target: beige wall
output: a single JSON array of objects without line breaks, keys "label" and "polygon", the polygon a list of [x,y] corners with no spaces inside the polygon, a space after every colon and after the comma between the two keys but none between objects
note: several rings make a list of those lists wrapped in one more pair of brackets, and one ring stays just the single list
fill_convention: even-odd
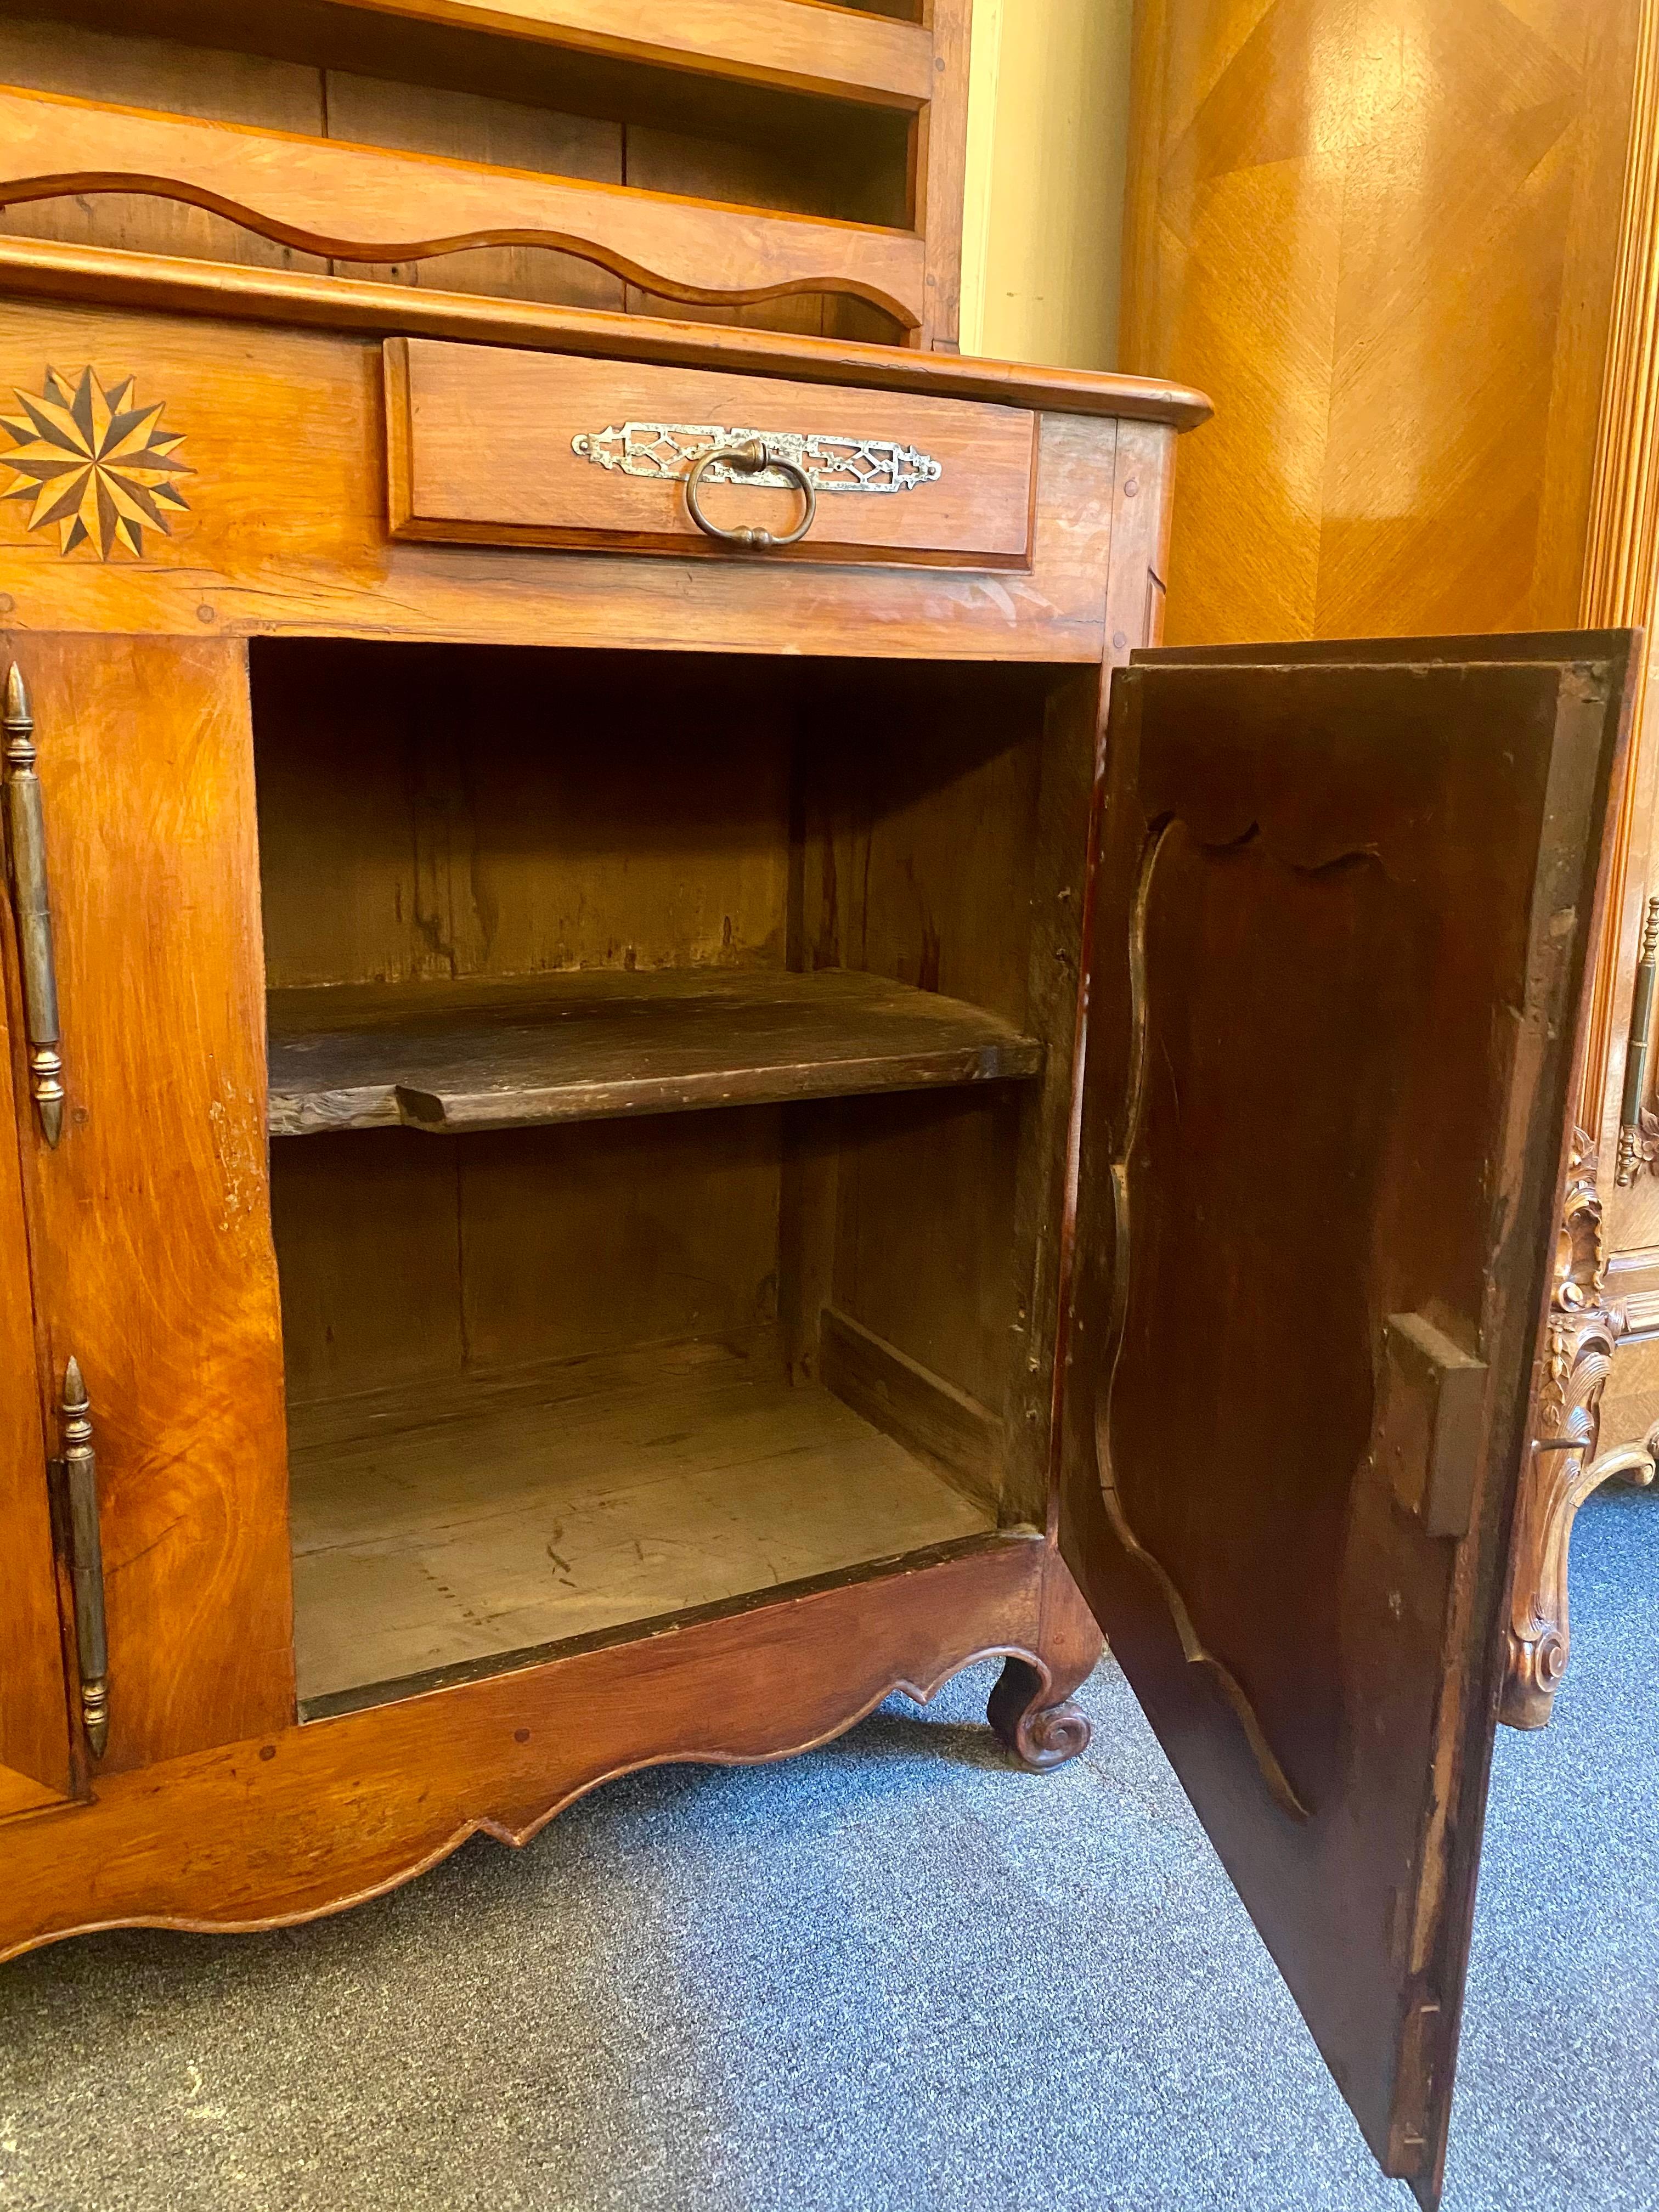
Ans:
[{"label": "beige wall", "polygon": [[975,0],[964,240],[962,351],[996,357],[1095,369],[1115,366],[1121,234],[1127,148],[1130,42],[1134,0]]}]

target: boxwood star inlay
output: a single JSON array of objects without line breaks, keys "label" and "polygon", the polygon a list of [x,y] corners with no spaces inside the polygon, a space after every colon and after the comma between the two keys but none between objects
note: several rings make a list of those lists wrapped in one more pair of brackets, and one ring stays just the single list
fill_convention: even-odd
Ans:
[{"label": "boxwood star inlay", "polygon": [[0,460],[20,480],[0,497],[33,502],[27,525],[31,531],[57,525],[64,556],[88,543],[106,561],[118,546],[142,556],[146,526],[170,534],[170,516],[188,510],[176,479],[193,472],[177,457],[182,437],[161,428],[165,402],[141,407],[133,400],[134,380],[129,377],[106,386],[89,365],[71,380],[48,368],[40,394],[15,392],[20,413],[0,416],[0,424],[14,442]]}]

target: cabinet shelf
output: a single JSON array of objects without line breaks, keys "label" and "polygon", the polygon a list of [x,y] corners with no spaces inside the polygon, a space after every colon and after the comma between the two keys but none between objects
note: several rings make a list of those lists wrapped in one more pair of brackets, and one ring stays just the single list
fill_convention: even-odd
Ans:
[{"label": "cabinet shelf", "polygon": [[854,971],[586,971],[506,981],[296,988],[270,994],[270,1133],[281,1137],[398,1125],[443,1134],[557,1121],[1030,1078],[1042,1071],[1043,1047],[995,1015],[936,994]]}]

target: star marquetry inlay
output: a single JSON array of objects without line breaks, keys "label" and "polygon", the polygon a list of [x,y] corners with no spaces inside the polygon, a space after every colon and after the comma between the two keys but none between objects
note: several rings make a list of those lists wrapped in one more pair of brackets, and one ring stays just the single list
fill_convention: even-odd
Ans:
[{"label": "star marquetry inlay", "polygon": [[134,402],[134,379],[128,377],[106,387],[89,365],[71,380],[48,368],[40,394],[15,393],[21,414],[0,416],[0,425],[15,441],[0,459],[21,481],[0,497],[33,502],[27,526],[31,531],[57,526],[64,556],[88,543],[106,562],[118,546],[141,557],[147,526],[171,535],[170,516],[189,510],[175,480],[193,472],[176,456],[183,438],[161,428],[165,401],[143,407]]}]

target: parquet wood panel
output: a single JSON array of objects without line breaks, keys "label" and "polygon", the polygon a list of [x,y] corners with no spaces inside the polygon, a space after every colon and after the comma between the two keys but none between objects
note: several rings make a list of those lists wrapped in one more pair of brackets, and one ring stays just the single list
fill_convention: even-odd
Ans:
[{"label": "parquet wood panel", "polygon": [[1549,626],[1577,619],[1628,113],[1632,11],[1609,0],[1473,0],[1455,9],[1423,0],[1237,0],[1206,9],[1145,0],[1136,24],[1136,139],[1125,244],[1124,364],[1194,378],[1216,398],[1218,420],[1187,452],[1171,560],[1168,633],[1171,642],[1426,634]]}]

